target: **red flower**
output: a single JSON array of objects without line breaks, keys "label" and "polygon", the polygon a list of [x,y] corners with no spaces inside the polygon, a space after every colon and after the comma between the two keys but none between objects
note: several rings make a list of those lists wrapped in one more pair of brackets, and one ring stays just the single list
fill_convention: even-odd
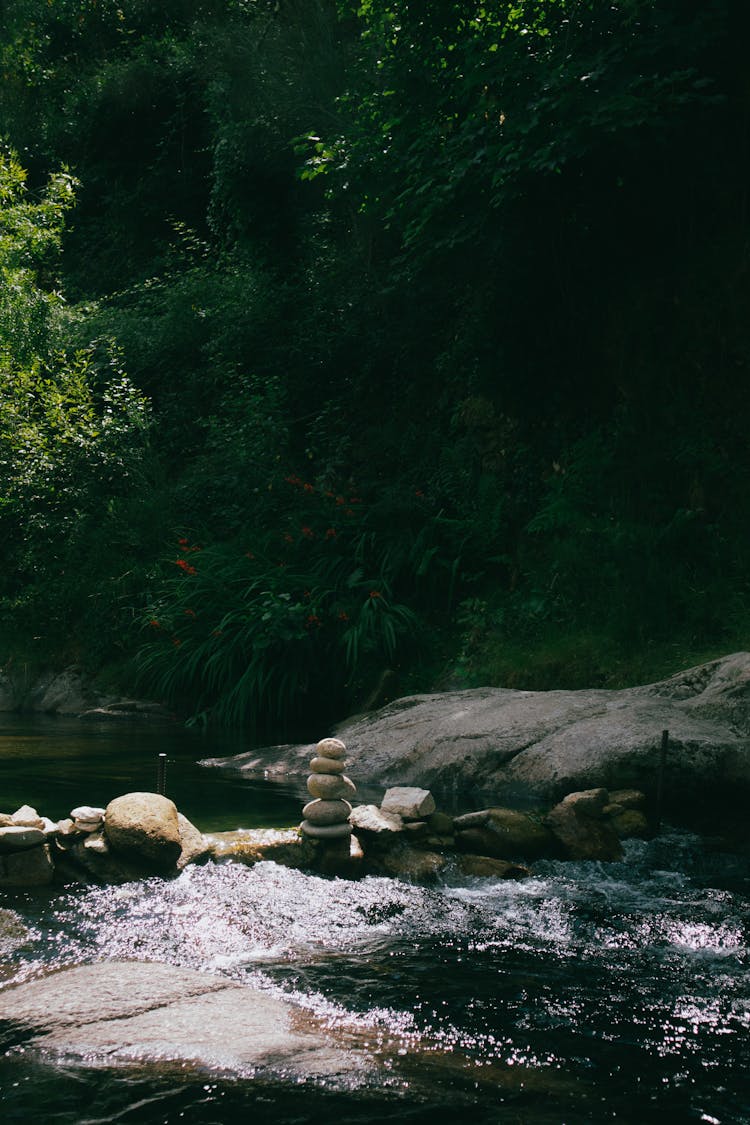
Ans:
[{"label": "red flower", "polygon": [[189,540],[185,537],[178,539],[178,546],[182,549],[187,548],[189,544]]},{"label": "red flower", "polygon": [[156,619],[151,619],[148,624],[152,628],[157,629],[161,628],[160,622]]},{"label": "red flower", "polygon": [[369,594],[369,599],[375,599],[382,598],[381,592],[377,590],[371,590]]},{"label": "red flower", "polygon": [[183,612],[185,616],[193,618],[197,617],[196,616],[196,612],[191,608],[186,608]]},{"label": "red flower", "polygon": [[421,489],[416,489],[414,495],[419,498],[424,498],[424,493]]},{"label": "red flower", "polygon": [[343,496],[337,496],[336,499],[336,504],[340,506],[341,506],[345,504],[345,500]]},{"label": "red flower", "polygon": [[306,628],[320,627],[321,621],[318,615],[313,613],[307,616],[306,623]]},{"label": "red flower", "polygon": [[347,517],[351,517],[354,515],[354,511],[350,508],[345,510],[345,514]]},{"label": "red flower", "polygon": [[328,528],[325,533],[325,538],[330,540],[337,538],[337,531],[333,528]]},{"label": "red flower", "polygon": [[286,542],[292,543],[294,540],[292,535],[288,533],[285,533],[283,538],[284,538],[285,543]]},{"label": "red flower", "polygon": [[181,646],[182,641],[178,638],[173,636],[172,641],[173,646],[177,648]]},{"label": "red flower", "polygon": [[338,614],[338,620],[344,622],[349,620],[349,615],[344,611],[340,611]]},{"label": "red flower", "polygon": [[303,590],[303,598],[307,600],[311,597],[311,593],[309,590],[305,590],[304,592]]},{"label": "red flower", "polygon": [[175,564],[186,574],[191,576],[197,574],[196,568],[190,564],[185,559],[181,558],[176,560],[175,559]]},{"label": "red flower", "polygon": [[312,529],[306,525],[301,528],[301,532],[304,537],[310,539],[314,538],[314,533]]},{"label": "red flower", "polygon": [[313,485],[309,483],[305,483],[303,486],[303,490],[307,493],[310,493],[314,492],[314,487]]},{"label": "red flower", "polygon": [[218,637],[222,635],[222,630],[220,629],[216,629],[212,631],[211,636],[214,637]]},{"label": "red flower", "polygon": [[256,557],[252,551],[246,551],[245,553],[245,557],[252,560]]}]

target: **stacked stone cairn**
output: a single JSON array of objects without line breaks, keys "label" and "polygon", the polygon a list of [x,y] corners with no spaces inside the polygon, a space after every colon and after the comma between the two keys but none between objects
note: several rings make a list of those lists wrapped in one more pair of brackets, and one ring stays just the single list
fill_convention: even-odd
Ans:
[{"label": "stacked stone cairn", "polygon": [[347,753],[345,744],[337,738],[326,738],[317,743],[315,753],[310,763],[311,773],[307,780],[307,791],[313,799],[304,806],[300,829],[302,836],[348,855],[352,828],[349,822],[352,806],[347,798],[352,798],[356,792],[356,786],[344,773]]}]

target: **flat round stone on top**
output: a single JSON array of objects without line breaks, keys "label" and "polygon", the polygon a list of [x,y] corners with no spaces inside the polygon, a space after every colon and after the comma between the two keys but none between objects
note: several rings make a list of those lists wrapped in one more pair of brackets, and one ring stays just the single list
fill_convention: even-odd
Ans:
[{"label": "flat round stone on top", "polygon": [[346,746],[340,739],[334,738],[327,738],[318,742],[315,748],[315,752],[316,756],[340,760],[346,758],[347,754]]}]

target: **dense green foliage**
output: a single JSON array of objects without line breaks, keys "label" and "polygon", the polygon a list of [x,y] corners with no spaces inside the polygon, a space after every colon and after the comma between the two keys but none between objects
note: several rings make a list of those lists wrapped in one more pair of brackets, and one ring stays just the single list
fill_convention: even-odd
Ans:
[{"label": "dense green foliage", "polygon": [[7,650],[98,665],[135,659],[143,686],[199,715],[281,733],[302,719],[324,722],[366,702],[386,667],[398,670],[400,690],[488,680],[540,687],[614,682],[663,670],[688,658],[746,644],[750,558],[747,525],[750,332],[746,195],[750,101],[739,9],[727,0],[644,0],[410,4],[407,0],[163,0],[7,0],[0,15],[0,130],[8,146],[2,167],[0,342],[3,572],[0,595]]}]

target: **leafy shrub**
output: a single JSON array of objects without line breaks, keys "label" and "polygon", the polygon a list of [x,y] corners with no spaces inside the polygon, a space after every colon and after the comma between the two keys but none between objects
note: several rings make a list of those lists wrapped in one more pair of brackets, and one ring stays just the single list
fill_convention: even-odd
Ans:
[{"label": "leafy shrub", "polygon": [[274,526],[246,529],[245,539],[202,546],[181,534],[143,626],[151,636],[137,657],[142,680],[177,703],[189,704],[197,718],[262,730],[289,731],[306,713],[329,719],[373,682],[372,678],[415,647],[418,622],[415,612],[394,597],[405,561],[370,528],[371,513],[358,497],[321,489],[295,474],[277,478],[271,489],[279,492]]}]

